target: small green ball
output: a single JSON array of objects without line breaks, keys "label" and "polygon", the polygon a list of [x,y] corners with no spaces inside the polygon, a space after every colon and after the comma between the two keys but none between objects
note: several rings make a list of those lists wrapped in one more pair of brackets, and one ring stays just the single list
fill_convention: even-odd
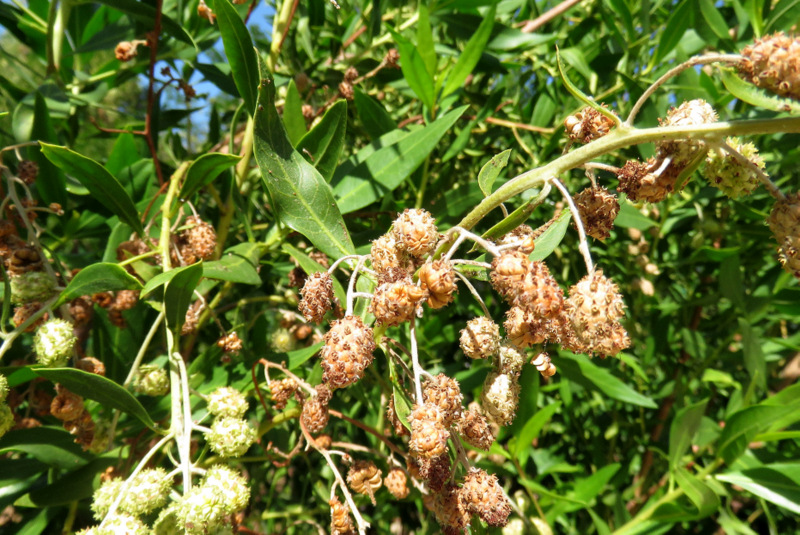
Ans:
[{"label": "small green ball", "polygon": [[37,355],[37,361],[44,366],[53,367],[57,367],[64,366],[72,354],[73,346],[77,339],[74,334],[72,324],[64,320],[56,318],[48,321],[37,329],[34,339],[34,348]]},{"label": "small green ball", "polygon": [[50,297],[54,292],[55,286],[55,281],[49,274],[44,272],[33,271],[14,276],[9,278],[12,302],[20,304],[37,301],[43,301]]}]

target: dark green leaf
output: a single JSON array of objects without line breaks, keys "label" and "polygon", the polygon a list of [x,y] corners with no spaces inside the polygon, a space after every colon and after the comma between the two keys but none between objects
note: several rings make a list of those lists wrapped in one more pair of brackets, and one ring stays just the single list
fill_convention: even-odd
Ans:
[{"label": "dark green leaf", "polygon": [[249,33],[244,23],[237,12],[228,0],[214,0],[212,9],[216,15],[216,21],[219,26],[226,57],[231,67],[233,78],[240,95],[241,95],[250,114],[254,115],[256,110],[257,90],[259,83],[259,73],[257,56]]},{"label": "dark green leaf", "polygon": [[[65,186],[65,179],[62,171],[43,155],[39,147],[32,147],[33,159],[39,166],[39,171],[36,181],[37,191],[45,203],[58,203],[65,207],[67,200]],[[33,123],[31,136],[33,140],[52,143],[57,142],[57,136],[52,124],[45,99],[40,92],[37,92],[35,98]]]},{"label": "dark green leaf", "polygon": [[620,210],[614,222],[614,226],[625,228],[632,228],[643,231],[657,225],[653,220],[645,216],[634,206],[629,201],[625,200],[620,202]]},{"label": "dark green leaf", "polygon": [[421,130],[406,136],[396,143],[377,150],[356,167],[348,169],[343,166],[338,169],[333,178],[334,192],[338,198],[338,205],[342,213],[348,213],[364,207],[379,199],[387,192],[394,190],[417,168],[434,149],[441,138],[468,107],[464,106],[448,113]]},{"label": "dark green leaf", "polygon": [[572,213],[568,210],[563,210],[559,216],[535,241],[535,249],[529,256],[531,260],[536,260],[540,261],[546,258],[556,249],[563,239],[569,226]]},{"label": "dark green leaf", "polygon": [[240,156],[236,155],[219,153],[207,153],[194,160],[186,172],[185,178],[180,190],[179,198],[185,201],[190,200],[195,193],[210,183],[215,179],[224,171],[234,165],[240,160]]},{"label": "dark green leaf", "polygon": [[767,33],[784,30],[788,30],[797,24],[800,19],[800,0],[781,0],[772,10],[766,23],[764,31]]},{"label": "dark green leaf", "polygon": [[680,461],[695,435],[703,417],[708,400],[707,399],[687,406],[678,411],[675,417],[671,422],[669,440],[669,459],[670,469],[675,470],[679,465]]},{"label": "dark green leaf", "polygon": [[[100,3],[105,4],[114,9],[125,13],[133,18],[141,21],[151,29],[155,23],[156,9],[148,4],[135,0],[96,0]],[[177,39],[194,47],[196,46],[190,34],[177,22],[167,15],[162,14],[161,21],[163,28],[170,34]],[[87,3],[91,0],[80,0],[80,3]]]},{"label": "dark green leaf", "polygon": [[724,69],[721,73],[721,78],[723,83],[730,93],[737,98],[754,106],[774,111],[782,111],[796,113],[800,113],[800,103],[788,98],[784,98],[770,94],[763,90],[745,81],[740,78],[730,70]]},{"label": "dark green leaf", "polygon": [[347,118],[347,105],[346,100],[339,100],[327,110],[320,122],[310,131],[304,135],[297,145],[297,151],[312,163],[326,181],[330,182],[336,169],[344,143]]},{"label": "dark green leaf", "polygon": [[539,410],[527,421],[522,429],[517,436],[515,451],[511,453],[516,457],[519,462],[522,462],[522,458],[527,455],[531,447],[532,441],[537,438],[542,429],[549,421],[561,406],[561,402],[553,402]]},{"label": "dark green leaf", "polygon": [[721,40],[729,40],[730,36],[728,32],[728,25],[714,4],[712,0],[699,0],[699,8],[703,18],[716,36]]},{"label": "dark green leaf", "polygon": [[354,90],[354,102],[359,116],[366,131],[370,138],[374,140],[398,127],[394,120],[386,111],[381,104],[368,95],[364,93],[357,87]]},{"label": "dark green leaf", "polygon": [[757,383],[760,388],[766,389],[766,362],[764,353],[762,349],[760,341],[756,332],[748,320],[742,317],[738,318],[739,332],[742,338],[742,348],[745,367],[750,375]]},{"label": "dark green leaf", "polygon": [[261,285],[262,281],[254,264],[247,258],[240,255],[225,252],[219,260],[215,261],[204,262],[203,272],[203,276],[207,278],[257,286]]},{"label": "dark green leaf", "polygon": [[60,296],[55,306],[62,304],[77,297],[108,291],[131,290],[141,290],[142,286],[139,281],[127,272],[124,268],[112,263],[98,263],[85,267],[74,276]]},{"label": "dark green leaf", "polygon": [[44,487],[30,492],[28,496],[30,502],[39,507],[49,507],[63,505],[92,496],[94,489],[94,480],[107,468],[113,466],[117,463],[117,457],[98,457],[85,466],[64,475],[60,478]]},{"label": "dark green leaf", "polygon": [[672,13],[660,38],[653,60],[654,64],[660,64],[665,57],[680,43],[691,22],[692,9],[691,2],[687,0],[681,0],[677,6],[672,11]]},{"label": "dark green leaf", "polygon": [[717,453],[729,465],[743,453],[754,436],[760,432],[768,428],[771,423],[778,420],[792,411],[798,409],[796,405],[780,406],[759,404],[740,410],[728,418],[718,441]]},{"label": "dark green leaf", "polygon": [[168,327],[175,332],[179,332],[184,322],[186,313],[191,303],[195,300],[194,293],[203,274],[204,268],[202,261],[185,267],[175,269],[168,272],[171,276],[166,283],[164,295],[165,317]]},{"label": "dark green leaf", "polygon": [[695,477],[682,467],[678,467],[675,472],[676,481],[681,488],[692,503],[697,509],[696,518],[703,518],[712,514],[716,511],[720,504],[719,498],[715,492],[707,484]]},{"label": "dark green leaf", "polygon": [[495,156],[481,168],[478,178],[478,183],[481,190],[485,196],[491,195],[493,183],[507,164],[511,154],[512,149],[508,149]]},{"label": "dark green leaf", "polygon": [[83,451],[81,447],[74,442],[74,437],[62,428],[42,426],[37,428],[21,429],[10,431],[0,439],[0,454],[11,452],[22,452],[47,465],[65,470],[73,469],[83,465],[93,456],[89,453]]},{"label": "dark green leaf", "polygon": [[427,71],[433,79],[436,75],[437,58],[433,40],[433,35],[429,18],[429,13],[428,8],[424,2],[419,2],[418,7],[417,38],[416,45]]},{"label": "dark green leaf", "polygon": [[400,51],[400,63],[402,72],[405,79],[409,86],[428,109],[433,109],[435,98],[435,91],[433,79],[427,70],[425,63],[416,47],[410,42],[399,34],[392,31],[394,37]]},{"label": "dark green leaf", "polygon": [[598,390],[610,397],[623,402],[654,409],[658,407],[653,400],[637,392],[625,383],[603,368],[594,364],[588,357],[581,355],[569,355],[563,352],[556,362],[560,373],[569,380],[576,382],[591,390]]},{"label": "dark green leaf", "polygon": [[104,406],[116,409],[135,417],[153,430],[157,430],[156,426],[145,409],[133,395],[127,390],[113,381],[99,375],[72,368],[40,368],[35,370],[38,375],[55,383],[59,383],[69,390],[88,399],[92,399]]},{"label": "dark green leaf", "polygon": [[305,119],[302,112],[302,100],[299,92],[293,80],[290,80],[287,91],[284,103],[282,119],[289,139],[293,146],[300,150],[298,143],[306,133],[306,128]]},{"label": "dark green leaf", "polygon": [[302,365],[315,355],[321,348],[324,342],[320,342],[311,346],[297,350],[288,352],[287,354],[288,358],[287,362],[289,370],[293,370]]},{"label": "dark green leaf", "polygon": [[496,11],[496,4],[492,4],[489,10],[484,14],[481,22],[476,31],[470,38],[455,64],[449,73],[442,94],[445,97],[459,89],[478,63],[491,35]]},{"label": "dark green leaf", "polygon": [[67,148],[43,143],[42,150],[45,156],[64,172],[72,176],[83,184],[94,198],[123,221],[129,225],[138,233],[142,235],[144,231],[135,206],[131,198],[117,179],[100,164]]},{"label": "dark green leaf", "polygon": [[259,95],[259,109],[255,117],[255,156],[261,171],[262,179],[270,194],[275,209],[283,223],[304,235],[320,250],[335,259],[345,255],[353,254],[355,250],[330,188],[318,171],[306,161],[290,144],[274,105],[275,89],[273,81],[268,79],[261,83]]},{"label": "dark green leaf", "polygon": [[741,487],[757,496],[782,507],[796,514],[800,514],[800,464],[794,463],[777,463],[740,471],[732,471],[717,475],[716,479]]}]

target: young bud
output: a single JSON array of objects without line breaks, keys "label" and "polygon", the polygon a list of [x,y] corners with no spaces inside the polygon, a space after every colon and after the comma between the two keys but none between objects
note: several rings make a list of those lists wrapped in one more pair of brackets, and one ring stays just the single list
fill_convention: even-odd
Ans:
[{"label": "young bud", "polygon": [[140,516],[151,512],[164,506],[167,500],[169,492],[172,486],[172,481],[162,467],[153,469],[145,469],[140,472],[129,481],[127,489],[120,504],[120,509],[132,515]]},{"label": "young bud", "polygon": [[207,406],[210,413],[217,417],[222,417],[243,418],[249,406],[245,396],[236,389],[229,387],[219,387],[207,396]]},{"label": "young bud", "polygon": [[135,376],[133,384],[135,392],[145,395],[152,396],[165,396],[169,391],[170,383],[167,371],[155,365],[146,365],[140,367],[138,374]]},{"label": "young bud", "polygon": [[250,490],[244,477],[238,472],[224,465],[213,465],[207,472],[200,486],[207,492],[212,491],[221,498],[221,506],[225,514],[232,514],[244,510],[249,502],[250,496]]},{"label": "young bud", "polygon": [[340,320],[333,322],[330,329],[324,338],[325,344],[320,353],[322,359],[323,381],[327,383],[333,388],[341,388],[354,383],[362,377],[365,369],[372,362],[375,346],[372,329],[366,326],[360,316],[348,316]]},{"label": "young bud", "polygon": [[516,415],[518,404],[520,388],[517,377],[512,375],[504,374],[493,371],[491,371],[485,380],[481,397],[481,404],[483,409],[489,418],[500,426],[507,426],[513,421]]},{"label": "young bud", "polygon": [[[751,194],[758,186],[759,180],[755,173],[738,159],[722,148],[714,148],[707,153],[706,164],[703,174],[712,186],[717,187],[727,196],[732,199]],[[765,165],[755,146],[751,143],[743,143],[737,138],[727,138],[726,143],[737,151],[759,169],[764,169]]]},{"label": "young bud", "polygon": [[407,251],[413,256],[418,258],[431,252],[435,246],[439,237],[438,232],[433,219],[428,211],[421,209],[406,209],[395,221],[393,227],[394,236],[400,246]]},{"label": "young bud", "polygon": [[99,488],[94,492],[91,506],[94,516],[97,520],[101,520],[105,517],[121,490],[123,483],[122,478],[116,478],[103,482]]},{"label": "young bud", "polygon": [[472,359],[486,358],[496,353],[499,347],[499,328],[491,319],[482,316],[473,319],[468,322],[466,328],[461,331],[460,340],[460,345],[465,354]]},{"label": "young bud", "polygon": [[310,322],[321,323],[326,312],[331,310],[334,297],[332,278],[326,271],[310,274],[300,292],[302,298],[299,304],[299,310],[306,320]]},{"label": "young bud", "polygon": [[242,419],[230,417],[220,417],[215,419],[211,426],[210,432],[205,433],[205,437],[211,449],[223,457],[238,457],[244,455],[256,440],[257,438],[255,430],[250,426],[248,422]]},{"label": "young bud", "polygon": [[70,323],[61,319],[55,318],[47,322],[38,328],[34,340],[34,349],[36,353],[38,362],[44,366],[53,367],[60,367],[65,365],[72,354],[74,343],[77,340],[73,332],[73,325]]},{"label": "young bud", "polygon": [[176,516],[178,521],[178,525],[184,529],[184,533],[188,535],[203,535],[216,528],[220,527],[224,521],[225,510],[222,503],[223,497],[214,487],[198,486],[193,488],[185,494],[177,506]]},{"label": "young bud", "polygon": [[134,516],[125,514],[116,514],[106,519],[103,529],[98,531],[103,535],[110,534],[143,535],[149,535],[151,530],[140,520]]},{"label": "young bud", "polygon": [[15,425],[15,421],[13,412],[9,406],[4,402],[0,402],[0,438],[8,432]]}]

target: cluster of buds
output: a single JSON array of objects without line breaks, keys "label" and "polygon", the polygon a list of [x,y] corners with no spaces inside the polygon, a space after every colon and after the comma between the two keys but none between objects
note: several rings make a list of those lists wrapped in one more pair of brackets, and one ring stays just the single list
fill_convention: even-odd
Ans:
[{"label": "cluster of buds", "polygon": [[248,408],[248,402],[241,393],[231,387],[222,387],[209,394],[207,401],[207,408],[215,417],[210,429],[205,433],[205,437],[211,449],[223,457],[238,457],[244,454],[256,440],[256,433],[252,426],[243,418]]},{"label": "cluster of buds", "polygon": [[166,395],[169,391],[170,383],[168,375],[166,370],[156,365],[142,365],[139,369],[134,378],[133,385],[134,391],[143,395],[158,397]]},{"label": "cluster of buds", "polygon": [[[727,196],[733,199],[751,194],[760,183],[756,172],[734,155],[720,147],[713,147],[708,151],[703,174],[711,185],[719,189]],[[764,170],[765,164],[753,143],[744,143],[737,138],[726,138],[726,144],[741,155],[745,159],[758,169]]]},{"label": "cluster of buds", "polygon": [[300,292],[302,298],[299,304],[299,311],[308,322],[321,323],[326,313],[331,310],[334,299],[333,283],[331,275],[326,271],[314,273],[308,276]]},{"label": "cluster of buds", "polygon": [[587,235],[602,241],[608,238],[614,222],[620,210],[620,206],[616,196],[612,194],[604,187],[595,186],[584,189],[573,197],[580,217]]},{"label": "cluster of buds", "polygon": [[56,390],[57,394],[52,400],[50,406],[50,412],[52,416],[62,421],[65,429],[75,436],[75,442],[80,445],[85,450],[90,450],[95,442],[95,425],[90,414],[86,408],[82,397],[68,390],[60,385],[56,385]]},{"label": "cluster of buds", "polygon": [[76,340],[71,323],[61,319],[57,318],[48,321],[39,327],[36,332],[34,339],[34,349],[39,363],[48,367],[60,367],[65,365],[73,353],[73,348]]},{"label": "cluster of buds", "polygon": [[362,319],[358,316],[347,316],[342,319],[333,322],[330,329],[324,337],[325,344],[321,351],[323,375],[323,381],[333,388],[343,388],[356,382],[363,376],[365,368],[372,363],[375,346],[372,329],[365,325]]}]

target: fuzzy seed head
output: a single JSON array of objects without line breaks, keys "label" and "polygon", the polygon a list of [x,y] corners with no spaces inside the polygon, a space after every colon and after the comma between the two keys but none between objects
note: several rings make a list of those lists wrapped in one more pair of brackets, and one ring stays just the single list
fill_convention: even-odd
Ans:
[{"label": "fuzzy seed head", "polygon": [[310,274],[300,292],[302,298],[299,304],[299,310],[306,320],[310,322],[321,323],[326,312],[331,310],[334,297],[332,278],[328,272],[324,271]]},{"label": "fuzzy seed head", "polygon": [[71,355],[76,338],[73,332],[73,326],[71,323],[61,319],[55,318],[47,322],[38,328],[34,340],[34,349],[37,355],[37,361],[41,364],[48,367],[57,367],[64,366]]},{"label": "fuzzy seed head", "polygon": [[494,289],[504,297],[508,302],[513,302],[521,292],[522,286],[530,266],[530,261],[527,254],[517,249],[504,250],[499,256],[495,257],[492,263],[491,276],[491,281]]},{"label": "fuzzy seed head", "polygon": [[476,514],[484,521],[491,526],[502,526],[506,524],[511,511],[510,501],[506,498],[502,488],[499,484],[495,475],[489,475],[483,469],[471,468],[465,477],[463,485],[459,491],[464,505],[468,513]]},{"label": "fuzzy seed head", "polygon": [[437,406],[440,412],[445,427],[448,427],[461,416],[463,396],[461,392],[457,381],[442,373],[436,376],[426,380],[423,386],[423,399],[426,404],[429,403]]},{"label": "fuzzy seed head", "polygon": [[11,299],[13,303],[22,304],[37,301],[43,301],[47,299],[54,293],[55,281],[49,274],[39,271],[28,271],[15,276],[9,277],[9,282],[11,289]]},{"label": "fuzzy seed head", "polygon": [[163,396],[168,393],[170,384],[168,375],[166,370],[160,367],[152,365],[146,365],[141,367],[134,380],[134,390],[139,394],[151,396]]},{"label": "fuzzy seed head", "polygon": [[529,226],[522,224],[515,228],[503,236],[498,242],[499,246],[513,245],[520,251],[527,255],[533,252],[535,248],[535,239],[541,234],[536,232]]},{"label": "fuzzy seed head", "polygon": [[[757,187],[759,183],[759,179],[753,171],[728,152],[720,148],[713,148],[707,153],[706,163],[703,174],[711,185],[719,189],[727,196],[733,199],[751,194]],[[756,167],[763,170],[765,164],[754,144],[750,143],[743,143],[737,138],[726,138],[726,144],[735,149]]]},{"label": "fuzzy seed head", "polygon": [[356,532],[350,514],[349,507],[341,503],[338,498],[334,497],[329,502],[331,509],[331,535],[355,535]]},{"label": "fuzzy seed head", "polygon": [[17,170],[18,178],[27,184],[32,184],[35,180],[38,174],[39,170],[38,164],[36,162],[29,160],[23,160],[19,162]]},{"label": "fuzzy seed head", "polygon": [[14,426],[15,422],[13,411],[11,409],[6,403],[0,401],[0,438],[4,435]]},{"label": "fuzzy seed head", "polygon": [[162,467],[154,469],[144,469],[129,481],[126,492],[120,504],[120,510],[136,516],[147,514],[165,505],[173,482]]},{"label": "fuzzy seed head", "polygon": [[298,386],[295,380],[291,378],[286,378],[279,380],[273,380],[269,382],[270,398],[272,402],[277,410],[282,410],[286,407],[287,403],[291,397],[297,390]]},{"label": "fuzzy seed head", "polygon": [[330,329],[324,338],[325,344],[321,351],[323,374],[323,381],[333,388],[341,388],[357,382],[363,375],[365,368],[372,363],[375,346],[372,329],[366,326],[360,316],[348,316],[340,320],[333,322]]},{"label": "fuzzy seed head", "polygon": [[207,472],[201,484],[202,489],[210,492],[212,491],[221,497],[221,506],[225,514],[233,514],[243,510],[247,507],[250,497],[250,490],[246,480],[240,473],[224,465],[213,465]]},{"label": "fuzzy seed head", "polygon": [[753,45],[748,45],[742,50],[742,54],[746,59],[739,67],[740,76],[755,85],[784,97],[800,100],[800,36],[787,36],[782,31],[756,40]]},{"label": "fuzzy seed head", "polygon": [[409,447],[412,454],[418,457],[431,458],[441,455],[447,451],[447,442],[449,438],[449,432],[445,426],[441,412],[437,406],[431,403],[426,403],[416,407],[410,414],[408,419],[411,426],[411,437],[409,441]]},{"label": "fuzzy seed head", "polygon": [[481,397],[481,406],[486,414],[492,421],[501,426],[507,426],[515,419],[518,404],[520,388],[517,376],[491,371],[485,380]]},{"label": "fuzzy seed head", "polygon": [[513,344],[503,343],[500,347],[495,362],[495,367],[500,373],[519,376],[527,358],[526,354]]},{"label": "fuzzy seed head", "polygon": [[609,237],[615,219],[619,213],[620,207],[617,198],[604,187],[588,187],[573,197],[587,234],[602,241]]},{"label": "fuzzy seed head", "polygon": [[602,270],[598,270],[586,276],[570,289],[570,295],[567,301],[567,312],[578,343],[585,352],[597,353],[602,356],[615,355],[628,346],[630,342],[625,331],[617,321],[624,315],[624,304],[615,283],[603,275]]},{"label": "fuzzy seed head", "polygon": [[115,48],[115,58],[120,61],[127,62],[131,60],[137,56],[137,47],[132,43],[128,41],[119,42]]},{"label": "fuzzy seed head", "polygon": [[518,294],[511,304],[533,313],[536,318],[555,318],[564,307],[564,298],[563,291],[549,271],[546,265],[540,261],[534,261],[530,264]]},{"label": "fuzzy seed head", "polygon": [[220,387],[208,395],[207,402],[207,407],[210,413],[217,417],[222,417],[243,418],[249,406],[245,396],[236,389],[229,387]]},{"label": "fuzzy seed head", "polygon": [[474,447],[484,451],[488,451],[495,439],[494,434],[490,425],[486,418],[477,409],[471,408],[463,412],[461,420],[458,425],[459,434],[465,442]]},{"label": "fuzzy seed head", "polygon": [[182,497],[177,506],[176,514],[178,525],[184,528],[184,533],[191,535],[200,535],[218,527],[223,523],[225,513],[222,501],[222,497],[215,488],[204,486],[194,487]]},{"label": "fuzzy seed head", "polygon": [[800,279],[800,192],[789,194],[783,199],[776,202],[767,221],[779,246],[779,259],[785,270]]},{"label": "fuzzy seed head", "polygon": [[619,181],[618,191],[624,193],[633,201],[645,201],[653,203],[659,202],[666,198],[674,189],[679,172],[676,175],[674,165],[669,165],[665,167],[660,159],[651,158],[645,163],[634,160],[627,161],[617,174]]},{"label": "fuzzy seed head", "polygon": [[499,327],[491,319],[481,316],[468,321],[465,329],[462,329],[460,337],[460,347],[469,358],[476,359],[487,358],[496,353],[499,347],[500,338],[499,333]]},{"label": "fuzzy seed head", "polygon": [[456,281],[454,271],[451,263],[444,260],[438,260],[431,263],[427,263],[423,265],[419,272],[419,278],[422,289],[428,292],[427,304],[433,309],[443,308],[453,300],[456,287]]},{"label": "fuzzy seed head", "polygon": [[301,419],[309,433],[315,434],[321,432],[326,426],[329,420],[328,400],[321,396],[316,395],[305,401],[301,414]]},{"label": "fuzzy seed head", "polygon": [[508,338],[511,343],[519,348],[525,348],[535,344],[543,343],[548,337],[548,333],[542,320],[536,318],[533,313],[529,312],[519,306],[514,306],[509,309],[504,326]]},{"label": "fuzzy seed head", "polygon": [[374,506],[375,504],[374,493],[382,486],[382,474],[374,462],[367,460],[357,460],[350,468],[347,475],[347,481],[348,485],[354,492],[369,496]]},{"label": "fuzzy seed head", "polygon": [[390,469],[383,482],[388,491],[398,500],[406,498],[409,495],[410,491],[407,485],[407,477],[405,472],[399,468]]},{"label": "fuzzy seed head", "polygon": [[211,426],[210,432],[205,433],[205,437],[211,449],[223,457],[238,457],[244,455],[256,440],[256,433],[246,420],[232,417],[219,417],[214,420]]},{"label": "fuzzy seed head", "polygon": [[435,246],[439,237],[437,228],[430,213],[423,209],[406,209],[395,221],[393,227],[393,234],[399,246],[413,256],[418,258],[431,252]]},{"label": "fuzzy seed head", "polygon": [[373,269],[379,274],[387,272],[393,269],[399,269],[407,272],[409,262],[406,253],[401,250],[393,233],[389,233],[384,235],[372,242],[370,257]]},{"label": "fuzzy seed head", "polygon": [[572,140],[581,143],[588,143],[593,140],[608,134],[615,124],[613,120],[591,107],[588,106],[579,112],[566,118],[564,124],[568,137]]},{"label": "fuzzy seed head", "polygon": [[544,378],[548,378],[553,376],[557,372],[555,365],[553,365],[549,356],[546,352],[541,352],[532,359],[531,364],[535,366],[540,373]]},{"label": "fuzzy seed head", "polygon": [[[668,157],[672,161],[671,166],[676,177],[688,165],[695,159],[701,151],[705,150],[706,144],[699,140],[683,140],[675,140],[663,141],[656,144],[656,160],[665,161]],[[682,103],[679,107],[670,110],[665,121],[661,121],[663,126],[694,126],[712,123],[717,121],[717,115],[713,108],[705,101],[700,98]]]},{"label": "fuzzy seed head", "polygon": [[410,278],[391,282],[384,282],[377,287],[369,309],[375,316],[378,323],[382,325],[391,326],[398,325],[409,321],[414,317],[417,305],[425,296],[425,291],[413,284]]},{"label": "fuzzy seed head", "polygon": [[185,224],[192,227],[183,231],[179,236],[179,242],[184,241],[198,259],[207,260],[211,259],[214,255],[217,238],[214,228],[209,224],[203,221],[199,217],[191,216],[186,218]]},{"label": "fuzzy seed head", "polygon": [[[461,530],[470,525],[470,515],[466,510],[459,487],[454,484],[448,484],[439,492],[434,495],[433,510],[435,516],[440,525],[445,529]],[[461,531],[455,531],[457,534]]]},{"label": "fuzzy seed head", "polygon": [[411,457],[412,462],[416,463],[419,477],[425,480],[428,487],[431,491],[436,492],[441,491],[447,483],[451,480],[452,470],[452,465],[449,454],[446,452],[438,456],[430,458],[426,458],[422,457],[418,458]]}]

